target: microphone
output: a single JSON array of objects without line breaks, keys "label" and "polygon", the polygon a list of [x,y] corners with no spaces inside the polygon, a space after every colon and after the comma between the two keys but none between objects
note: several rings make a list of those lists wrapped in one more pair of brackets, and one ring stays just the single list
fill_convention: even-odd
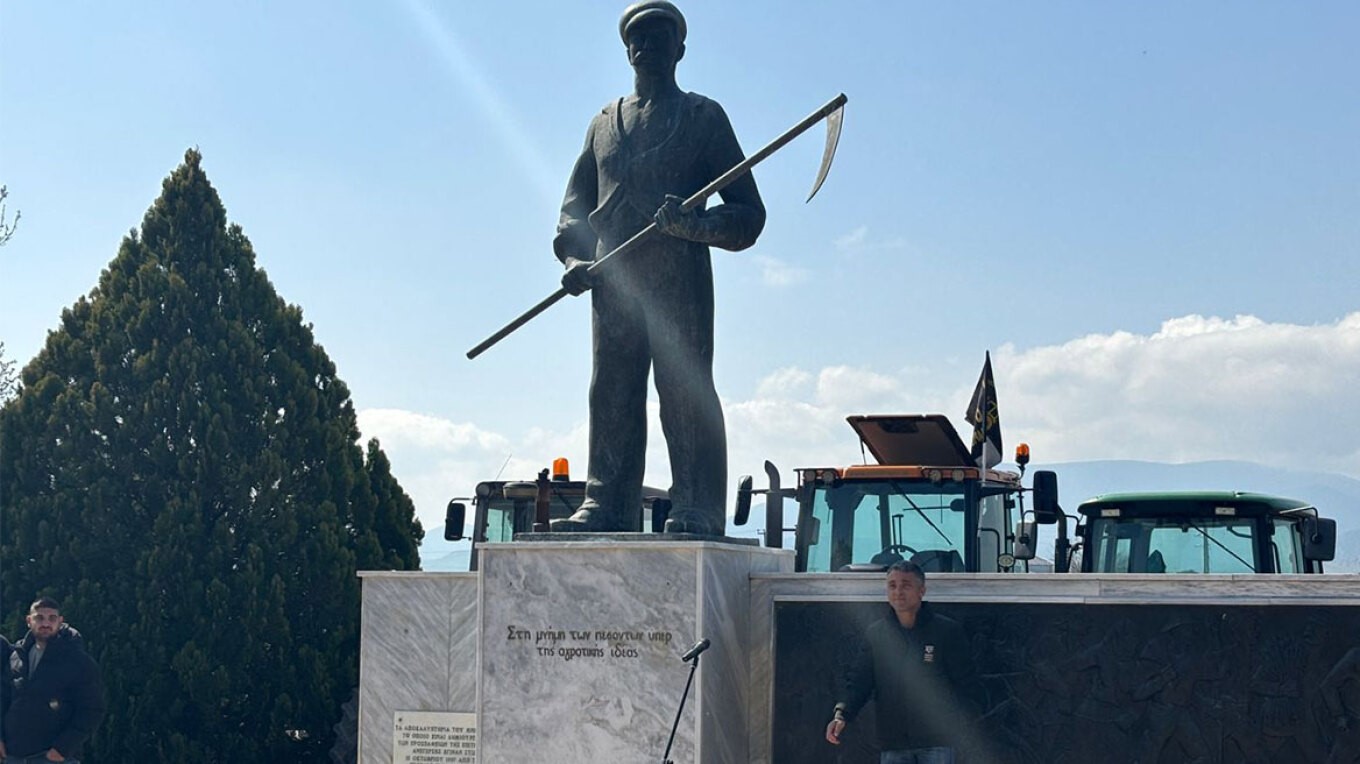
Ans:
[{"label": "microphone", "polygon": [[682,661],[687,662],[697,658],[702,653],[710,647],[711,643],[709,639],[703,638],[697,642],[681,656]]}]

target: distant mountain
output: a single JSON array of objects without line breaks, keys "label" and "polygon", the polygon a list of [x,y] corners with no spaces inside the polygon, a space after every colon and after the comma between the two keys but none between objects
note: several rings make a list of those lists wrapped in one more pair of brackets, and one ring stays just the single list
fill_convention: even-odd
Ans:
[{"label": "distant mountain", "polygon": [[471,544],[468,540],[450,542],[444,539],[444,525],[426,529],[425,537],[420,547],[421,569],[428,572],[466,572],[469,568],[471,552]]},{"label": "distant mountain", "polygon": [[[1105,493],[1156,490],[1232,490],[1265,493],[1307,501],[1316,506],[1322,516],[1336,519],[1338,526],[1337,560],[1326,565],[1328,572],[1360,572],[1360,480],[1337,474],[1283,469],[1248,462],[1222,461],[1175,464],[1134,461],[1088,461],[1040,465],[1058,473],[1061,506],[1070,515],[1083,500]],[[468,541],[448,542],[443,540],[443,526],[428,529],[421,550],[422,568],[427,571],[467,571],[471,552]],[[752,523],[744,527],[728,526],[730,536],[761,537],[765,509],[757,502],[751,511]],[[1052,528],[1043,528],[1039,549],[1052,549]],[[796,524],[795,503],[786,501],[786,528]],[[786,549],[792,546],[793,534],[785,534]],[[1030,474],[1041,466],[1031,465]]]}]

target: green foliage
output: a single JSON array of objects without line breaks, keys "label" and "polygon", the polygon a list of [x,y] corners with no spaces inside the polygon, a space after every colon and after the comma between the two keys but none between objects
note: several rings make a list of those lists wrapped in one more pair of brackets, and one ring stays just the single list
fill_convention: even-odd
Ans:
[{"label": "green foliage", "polygon": [[425,534],[415,516],[415,505],[390,471],[390,463],[376,438],[368,442],[365,462],[370,484],[376,498],[376,514],[372,527],[381,555],[367,569],[411,570],[419,568],[418,547]]},{"label": "green foliage", "polygon": [[5,219],[7,216],[5,202],[8,196],[7,186],[0,186],[0,246],[5,245],[12,238],[22,214],[17,212],[12,220],[7,223]]},{"label": "green foliage", "polygon": [[108,688],[110,713],[92,741],[91,761],[324,761],[333,725],[357,681],[359,598],[356,568],[418,568],[416,545],[423,532],[376,441],[369,442],[366,462],[349,393],[297,308],[282,301],[260,268],[241,228],[227,224],[224,207],[200,167],[200,155],[190,150],[137,230],[130,233],[91,294],[67,310],[39,356],[24,368],[21,393],[0,411],[0,508],[3,512],[0,571],[6,632],[21,636],[23,606],[38,591],[56,595],[100,662]]},{"label": "green foliage", "polygon": [[4,343],[0,340],[0,407],[18,392],[18,376],[15,369],[16,361],[5,357],[6,353]]}]

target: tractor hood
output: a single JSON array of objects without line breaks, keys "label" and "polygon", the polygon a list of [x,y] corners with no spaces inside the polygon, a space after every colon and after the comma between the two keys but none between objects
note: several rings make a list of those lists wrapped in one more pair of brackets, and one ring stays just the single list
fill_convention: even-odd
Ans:
[{"label": "tractor hood", "polygon": [[848,422],[881,465],[901,466],[976,467],[976,463],[951,423],[945,415],[855,415],[846,418]]}]

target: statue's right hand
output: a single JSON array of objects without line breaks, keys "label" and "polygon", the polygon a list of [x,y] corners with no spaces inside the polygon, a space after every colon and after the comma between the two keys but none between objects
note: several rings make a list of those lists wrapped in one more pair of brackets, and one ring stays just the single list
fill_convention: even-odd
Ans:
[{"label": "statue's right hand", "polygon": [[561,279],[562,286],[569,294],[579,295],[590,289],[593,285],[593,275],[589,272],[589,268],[592,263],[588,261],[583,261],[569,257],[565,260],[566,270]]}]

